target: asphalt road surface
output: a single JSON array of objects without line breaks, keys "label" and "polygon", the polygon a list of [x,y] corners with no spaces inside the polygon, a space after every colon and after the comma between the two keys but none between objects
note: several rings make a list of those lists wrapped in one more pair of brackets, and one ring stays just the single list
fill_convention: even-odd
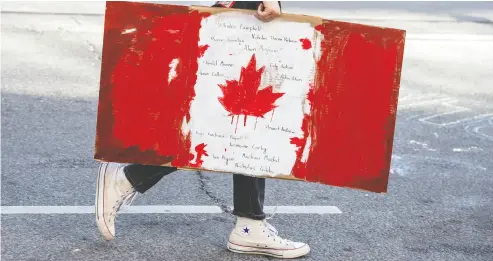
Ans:
[{"label": "asphalt road surface", "polygon": [[[491,261],[493,256],[493,17],[493,3],[463,3],[308,3],[285,3],[285,11],[318,15],[334,19],[405,29],[407,36],[391,173],[388,194],[377,194],[316,184],[274,180],[268,180],[266,206],[293,206],[298,213],[278,213],[271,221],[285,237],[309,243],[313,251],[304,260],[451,260]],[[146,194],[138,197],[133,205],[148,206],[149,213],[119,214],[117,221],[117,240],[104,242],[98,234],[92,209],[94,202],[97,163],[93,159],[95,128],[101,58],[104,3],[24,3],[2,3],[1,24],[1,206],[1,256],[4,261],[85,260],[264,260],[271,258],[235,254],[226,250],[225,245],[235,219],[227,213],[201,213],[199,206],[226,207],[232,204],[232,183],[229,174],[181,172],[167,177]],[[161,207],[184,206],[190,213],[158,213]],[[332,211],[320,215],[324,208],[316,206],[333,206]],[[28,213],[34,205],[43,213]]]}]

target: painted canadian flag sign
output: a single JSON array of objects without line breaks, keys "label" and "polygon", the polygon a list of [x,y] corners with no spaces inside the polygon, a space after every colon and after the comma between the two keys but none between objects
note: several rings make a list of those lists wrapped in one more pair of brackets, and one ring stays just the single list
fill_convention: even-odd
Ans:
[{"label": "painted canadian flag sign", "polygon": [[284,14],[273,22],[264,23],[255,18],[250,11],[230,9],[123,2],[108,2],[106,9],[95,158],[104,161],[172,166],[187,169],[196,169],[262,177],[300,180],[386,193],[388,182],[404,44],[405,31],[326,20],[315,17]]}]

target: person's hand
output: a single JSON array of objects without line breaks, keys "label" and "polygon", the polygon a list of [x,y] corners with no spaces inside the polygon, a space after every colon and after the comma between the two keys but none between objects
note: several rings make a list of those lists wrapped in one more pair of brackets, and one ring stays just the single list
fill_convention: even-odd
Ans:
[{"label": "person's hand", "polygon": [[263,1],[259,6],[257,11],[255,15],[258,19],[262,21],[267,22],[271,21],[281,15],[281,12],[280,7],[278,1]]}]

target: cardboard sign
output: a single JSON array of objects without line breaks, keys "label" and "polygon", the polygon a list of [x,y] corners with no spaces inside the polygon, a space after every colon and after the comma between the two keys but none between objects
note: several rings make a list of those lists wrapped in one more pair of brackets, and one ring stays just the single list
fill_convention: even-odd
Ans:
[{"label": "cardboard sign", "polygon": [[272,178],[293,179],[380,192],[386,192],[389,173],[404,45],[405,31],[326,20],[320,18],[285,14],[272,22],[264,23],[253,16],[253,11],[218,8],[196,7],[124,2],[108,2],[105,19],[102,68],[95,158],[104,161],[160,165]]}]

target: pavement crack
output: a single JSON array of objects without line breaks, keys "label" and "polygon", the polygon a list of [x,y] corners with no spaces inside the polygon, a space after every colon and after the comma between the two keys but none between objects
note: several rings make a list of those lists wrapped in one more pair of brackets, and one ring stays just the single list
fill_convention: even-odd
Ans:
[{"label": "pavement crack", "polygon": [[79,20],[74,17],[74,16],[70,16],[70,18],[74,20],[78,25],[83,25],[78,21]]},{"label": "pavement crack", "polygon": [[84,41],[89,45],[89,47],[90,51],[95,54],[96,54],[97,59],[100,61],[102,60],[101,52],[99,52],[94,44],[87,40]]},{"label": "pavement crack", "polygon": [[[45,32],[35,29],[31,24],[30,26],[25,28],[15,26],[11,26],[13,27],[7,29],[7,30],[18,31],[22,32],[25,31],[33,33],[42,35]],[[2,27],[2,33],[4,29]]]},{"label": "pavement crack", "polygon": [[212,192],[210,188],[207,184],[207,179],[204,174],[200,171],[196,171],[197,175],[199,179],[200,190],[204,192],[206,195],[208,197],[217,205],[221,208],[223,212],[230,214],[232,214],[232,211],[228,206],[224,200],[217,196]]},{"label": "pavement crack", "polygon": [[[89,41],[88,40],[83,38],[79,33],[68,30],[62,27],[59,27],[59,30],[62,31],[75,34],[75,35],[88,45],[89,49],[90,52],[96,55],[96,58],[100,61],[102,61],[102,57],[101,53],[94,44]],[[81,22],[76,19],[75,17],[71,16],[70,16],[80,27],[81,23]]]}]

